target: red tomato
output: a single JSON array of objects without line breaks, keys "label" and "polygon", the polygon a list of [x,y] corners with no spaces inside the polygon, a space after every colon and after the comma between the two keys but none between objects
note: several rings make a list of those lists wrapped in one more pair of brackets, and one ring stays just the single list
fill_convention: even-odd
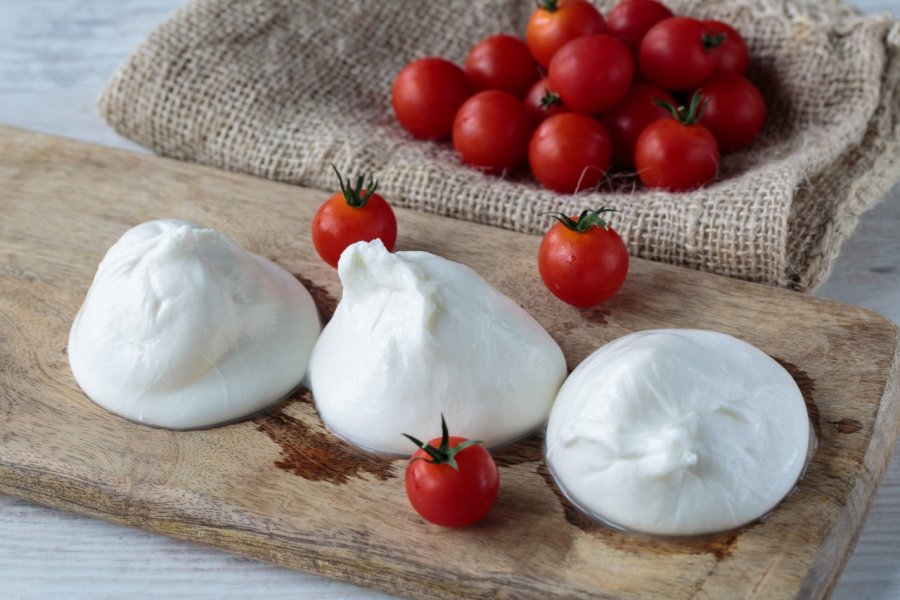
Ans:
[{"label": "red tomato", "polygon": [[719,162],[719,150],[715,138],[707,128],[697,123],[698,112],[703,99],[699,93],[694,93],[689,108],[679,107],[676,119],[661,119],[648,125],[637,140],[635,151],[635,164],[639,177],[647,187],[676,191],[687,191],[700,187],[713,179],[717,173]]},{"label": "red tomato", "polygon": [[607,26],[610,34],[623,42],[636,54],[641,41],[647,31],[660,21],[673,17],[673,13],[665,6],[655,0],[624,0],[615,5],[607,17]]},{"label": "red tomato", "polygon": [[721,150],[725,152],[732,151],[749,145],[761,129],[766,113],[766,108],[762,95],[751,82],[740,76],[731,75],[717,77],[703,85],[700,91],[708,101],[700,123],[709,129],[715,138]]},{"label": "red tomato", "polygon": [[602,124],[589,116],[575,113],[564,113],[547,118],[536,130],[529,145],[528,157],[532,172],[540,184],[549,189],[562,193],[571,193],[595,187],[609,167],[612,151],[610,136]]},{"label": "red tomato", "polygon": [[418,514],[431,523],[447,527],[463,527],[477,522],[489,512],[497,496],[499,488],[499,471],[490,453],[478,442],[455,436],[450,436],[442,416],[442,437],[431,440],[427,445],[408,435],[403,434],[420,448],[412,456],[405,473],[405,486],[409,501]]},{"label": "red tomato", "polygon": [[465,63],[465,72],[477,89],[495,89],[508,92],[519,97],[523,97],[540,75],[532,56],[524,42],[517,38],[509,35],[494,35],[483,40],[472,49]]},{"label": "red tomato", "polygon": [[749,63],[749,51],[745,41],[739,33],[728,24],[713,20],[706,20],[702,23],[712,31],[719,34],[725,34],[725,38],[717,50],[718,60],[714,75],[742,75],[746,73]]},{"label": "red tomato", "polygon": [[534,84],[526,96],[524,100],[525,105],[535,124],[538,124],[546,118],[553,115],[568,112],[569,109],[565,106],[557,93],[551,89],[549,79],[545,77]]},{"label": "red tomato", "polygon": [[455,115],[460,106],[472,93],[472,86],[464,71],[452,63],[443,59],[430,57],[418,60],[406,65],[397,76],[392,89],[392,103],[394,111],[401,125],[417,138],[428,139],[438,139],[447,137],[451,131]]},{"label": "red tomato", "polygon": [[531,16],[526,27],[526,39],[527,45],[536,61],[546,69],[554,54],[563,46],[570,41],[580,37],[604,33],[608,30],[602,15],[592,4],[584,0],[537,0],[538,7]]},{"label": "red tomato", "polygon": [[608,226],[601,215],[609,209],[602,208],[598,210],[584,210],[579,217],[568,217],[563,214],[554,215],[559,222],[552,226],[544,236],[539,249],[538,262],[540,274],[548,289],[561,300],[578,307],[590,307],[611,298],[620,288],[626,277],[628,268],[628,254],[624,243],[615,230]]},{"label": "red tomato", "polygon": [[532,128],[531,119],[523,102],[509,93],[496,90],[489,90],[474,95],[461,106],[454,121],[452,139],[454,147],[459,153],[463,163],[479,168],[488,173],[498,174],[513,169],[524,162],[527,155],[528,143]]},{"label": "red tomato", "polygon": [[639,48],[639,62],[641,71],[647,80],[669,90],[684,90],[699,86],[710,77],[716,68],[718,57],[717,48],[726,38],[696,19],[677,17],[659,22],[646,33]]},{"label": "red tomato", "polygon": [[574,111],[590,114],[608,110],[623,98],[631,85],[633,74],[633,60],[626,46],[614,38],[604,35],[595,35],[575,39],[564,46],[554,56],[549,65],[549,78],[554,89],[558,92],[564,103]]},{"label": "red tomato", "polygon": [[611,135],[614,161],[621,166],[634,167],[634,150],[637,139],[647,125],[659,119],[672,117],[669,111],[655,104],[654,100],[663,100],[673,105],[677,103],[674,97],[662,88],[646,82],[635,82],[623,100],[602,117],[603,123]]},{"label": "red tomato", "polygon": [[395,216],[390,206],[381,195],[375,193],[378,184],[370,176],[367,188],[363,188],[363,176],[358,177],[355,189],[349,179],[345,182],[333,164],[332,166],[339,179],[341,192],[334,194],[319,207],[312,220],[312,238],[315,248],[322,259],[332,267],[336,267],[341,254],[349,245],[361,241],[371,241],[379,237],[387,250],[392,251],[397,237],[397,225]]}]

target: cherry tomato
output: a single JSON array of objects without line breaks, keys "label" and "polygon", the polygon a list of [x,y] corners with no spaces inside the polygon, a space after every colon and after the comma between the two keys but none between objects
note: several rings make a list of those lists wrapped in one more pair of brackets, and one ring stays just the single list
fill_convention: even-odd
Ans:
[{"label": "cherry tomato", "polygon": [[623,0],[614,6],[607,17],[607,26],[610,34],[625,43],[635,54],[638,50],[640,43],[647,31],[661,21],[673,17],[673,13],[665,6],[655,0]]},{"label": "cherry tomato", "polygon": [[633,76],[633,60],[626,46],[614,38],[604,35],[595,35],[576,39],[563,46],[554,56],[549,65],[549,77],[552,87],[558,92],[564,103],[574,111],[588,114],[601,112],[612,107],[624,97],[630,87]]},{"label": "cherry tomato", "polygon": [[610,209],[602,208],[598,210],[584,210],[579,217],[569,217],[560,213],[553,216],[559,221],[546,232],[539,249],[538,260],[540,275],[550,291],[563,301],[578,307],[589,307],[600,303],[610,298],[619,290],[627,275],[629,261],[626,246],[615,230],[608,226],[602,215]]},{"label": "cherry tomato", "polygon": [[508,92],[519,97],[524,96],[539,77],[538,69],[530,52],[523,41],[510,35],[494,35],[483,40],[472,49],[465,63],[465,72],[477,89],[495,89]]},{"label": "cherry tomato", "polygon": [[442,415],[442,437],[433,439],[427,445],[409,435],[403,434],[420,448],[412,456],[405,473],[405,486],[409,501],[418,514],[431,523],[447,527],[463,527],[477,522],[489,512],[497,496],[499,488],[499,472],[491,454],[478,442],[455,436],[449,436],[447,427]]},{"label": "cherry tomato", "polygon": [[536,129],[529,146],[528,157],[532,172],[540,184],[549,189],[562,193],[571,193],[595,187],[609,167],[612,151],[610,136],[602,124],[589,116],[576,113],[563,113],[548,118]]},{"label": "cherry tomato", "polygon": [[488,173],[498,174],[513,169],[524,162],[527,155],[528,143],[532,128],[532,121],[523,102],[511,94],[497,90],[489,90],[474,95],[461,106],[454,121],[452,139],[454,147],[460,155],[462,162],[483,170]]},{"label": "cherry tomato", "polygon": [[456,111],[473,92],[471,84],[464,71],[449,61],[439,58],[430,57],[415,61],[405,66],[397,76],[392,89],[392,103],[394,111],[401,125],[417,138],[426,139],[439,139],[447,137],[451,132]]},{"label": "cherry tomato", "polygon": [[538,124],[548,117],[565,112],[570,111],[563,103],[558,94],[550,86],[549,79],[545,77],[534,84],[524,99],[525,106],[531,116],[534,123]]},{"label": "cherry tomato", "polygon": [[726,35],[725,39],[717,49],[718,59],[714,75],[744,75],[749,67],[749,51],[745,41],[739,33],[732,27],[725,23],[713,20],[706,20],[702,23],[713,32]]},{"label": "cherry tomato", "polygon": [[623,167],[634,167],[634,150],[637,139],[647,125],[659,119],[672,117],[669,111],[655,104],[654,100],[664,100],[675,106],[676,102],[673,96],[660,87],[644,82],[635,82],[623,100],[602,116],[602,121],[612,137],[613,161]]},{"label": "cherry tomato", "polygon": [[361,241],[371,241],[379,237],[387,250],[392,251],[397,237],[397,225],[395,216],[390,206],[381,195],[375,193],[378,184],[370,176],[367,187],[363,188],[363,176],[358,177],[355,189],[349,179],[345,182],[336,167],[332,166],[339,179],[341,192],[334,194],[319,207],[312,220],[312,238],[315,248],[322,259],[332,267],[336,267],[341,254],[349,245]]},{"label": "cherry tomato", "polygon": [[717,173],[719,162],[719,150],[715,138],[707,128],[696,122],[702,101],[701,94],[695,93],[688,108],[678,107],[674,119],[662,119],[649,124],[638,138],[635,149],[635,164],[639,177],[647,187],[676,191],[694,190],[712,180]]},{"label": "cherry tomato", "polygon": [[685,90],[699,86],[709,78],[715,71],[718,59],[717,47],[724,41],[725,36],[716,32],[696,19],[677,17],[659,22],[646,33],[639,48],[639,59],[640,69],[647,80],[666,89],[673,90]]},{"label": "cherry tomato", "polygon": [[732,151],[749,145],[761,129],[766,113],[766,108],[762,95],[751,82],[741,76],[730,75],[717,77],[703,85],[699,90],[708,101],[700,121],[703,126],[707,127],[716,139],[721,150],[725,152]]},{"label": "cherry tomato", "polygon": [[605,33],[607,30],[604,18],[592,4],[584,0],[537,0],[538,7],[531,16],[526,27],[526,39],[527,45],[536,61],[546,69],[554,54],[563,46],[570,41],[580,37]]}]

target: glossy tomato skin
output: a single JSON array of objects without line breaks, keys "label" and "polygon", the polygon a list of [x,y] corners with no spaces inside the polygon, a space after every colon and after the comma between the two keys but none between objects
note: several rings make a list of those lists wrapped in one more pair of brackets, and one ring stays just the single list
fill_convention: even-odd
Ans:
[{"label": "glossy tomato skin", "polygon": [[756,87],[750,81],[740,76],[730,75],[715,78],[704,85],[700,90],[708,101],[700,123],[707,127],[716,139],[721,151],[726,152],[732,151],[748,146],[758,134],[765,119],[766,111],[764,99]]},{"label": "glossy tomato skin", "polygon": [[454,147],[458,152],[463,163],[493,174],[497,174],[514,169],[525,161],[527,156],[528,144],[532,129],[532,121],[523,102],[511,94],[497,90],[487,90],[474,95],[461,106],[454,121],[452,139]]},{"label": "glossy tomato skin", "polygon": [[528,157],[532,172],[540,184],[546,188],[561,193],[570,193],[595,187],[608,170],[612,153],[612,147],[609,134],[601,123],[589,116],[576,113],[563,113],[548,118],[536,129],[529,146]]},{"label": "glossy tomato skin", "polygon": [[587,232],[575,232],[561,223],[556,223],[547,231],[540,245],[538,258],[539,272],[548,289],[556,296],[568,304],[585,308],[604,302],[615,294],[621,287],[627,275],[629,261],[626,246],[613,228],[592,227]]},{"label": "glossy tomato skin", "polygon": [[[322,259],[332,267],[336,267],[341,254],[349,245],[359,241],[369,241],[379,238],[389,251],[393,250],[397,236],[397,224],[395,216],[389,204],[377,193],[371,195],[365,205],[357,208],[349,205],[341,192],[337,193],[324,202],[315,213],[312,222],[312,238],[315,248]],[[363,189],[362,196],[366,193]]]},{"label": "glossy tomato skin", "polygon": [[472,86],[465,72],[456,65],[441,58],[430,57],[414,61],[403,68],[395,80],[392,90],[392,103],[394,111],[401,125],[417,138],[424,139],[442,139],[450,135],[457,110],[473,92]]},{"label": "glossy tomato skin", "polygon": [[554,56],[550,63],[548,75],[552,86],[559,94],[563,101],[571,110],[588,114],[598,113],[610,109],[624,97],[630,87],[633,77],[633,60],[630,52],[623,43],[607,35],[595,35],[576,39],[563,46]]},{"label": "glossy tomato skin", "polygon": [[539,72],[532,56],[524,42],[516,37],[501,34],[488,37],[476,45],[468,55],[465,65],[465,72],[478,90],[495,89],[508,92],[518,97],[523,97],[539,77]]},{"label": "glossy tomato skin", "polygon": [[552,11],[539,7],[532,14],[526,26],[526,43],[534,58],[542,67],[547,68],[554,54],[568,42],[580,37],[606,33],[607,29],[604,18],[593,5],[585,0],[558,0],[556,9]]},{"label": "glossy tomato skin", "polygon": [[726,34],[726,38],[717,49],[718,59],[714,75],[745,75],[749,65],[749,52],[746,42],[737,30],[725,23],[713,20],[704,20],[704,25],[713,32]]},{"label": "glossy tomato skin", "polygon": [[[476,444],[461,450],[455,457],[459,471],[446,464],[432,464],[424,450],[419,449],[414,453],[405,473],[405,486],[409,500],[416,512],[429,522],[446,527],[462,527],[473,524],[484,517],[490,510],[497,496],[499,488],[499,472],[491,455],[482,445]],[[454,447],[463,442],[465,438],[450,436],[450,447]],[[437,438],[428,443],[433,446],[440,446],[441,439]]]},{"label": "glossy tomato skin", "polygon": [[690,18],[676,17],[659,22],[646,33],[639,47],[639,64],[641,72],[647,80],[668,90],[685,90],[699,86],[711,76],[716,68],[718,59],[717,48],[705,48],[704,39],[708,39],[716,33],[700,21]]},{"label": "glossy tomato skin", "polygon": [[[534,124],[537,125],[545,119],[551,116],[569,111],[550,84],[549,78],[545,77],[534,84],[526,95],[524,101],[527,110],[532,118]],[[555,94],[558,103],[554,103],[547,106],[543,105],[542,101],[548,93]]]},{"label": "glossy tomato skin", "polygon": [[661,21],[673,17],[673,13],[663,4],[654,0],[623,0],[615,5],[607,16],[607,27],[610,35],[617,38],[624,43],[636,54],[642,39],[648,30]]},{"label": "glossy tomato skin", "polygon": [[673,117],[669,111],[655,104],[654,100],[665,100],[674,106],[678,104],[674,97],[662,88],[646,82],[635,82],[623,100],[603,115],[602,120],[612,139],[613,159],[616,164],[626,167],[634,167],[634,151],[637,139],[645,128],[651,123],[660,119]]},{"label": "glossy tomato skin", "polygon": [[635,166],[641,180],[648,188],[658,188],[670,191],[688,191],[703,186],[714,178],[718,170],[720,156],[718,146],[711,132],[702,125],[684,125],[673,119],[664,119],[656,121],[645,128],[637,140],[635,151]]}]

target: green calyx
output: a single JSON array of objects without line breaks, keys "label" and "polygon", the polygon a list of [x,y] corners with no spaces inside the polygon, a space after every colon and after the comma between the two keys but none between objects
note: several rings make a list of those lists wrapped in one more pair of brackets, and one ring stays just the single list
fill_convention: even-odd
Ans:
[{"label": "green calyx", "polygon": [[603,213],[620,212],[616,209],[602,207],[598,209],[587,209],[583,211],[577,219],[573,219],[565,214],[560,212],[546,212],[541,214],[551,216],[569,229],[579,233],[583,233],[588,231],[594,227],[599,227],[605,230],[609,230],[609,225],[603,217]]},{"label": "green calyx", "polygon": [[653,100],[654,104],[670,112],[676,120],[683,125],[687,126],[696,124],[701,120],[708,104],[709,98],[703,96],[701,92],[698,90],[693,94],[687,107],[683,106],[675,106],[665,100],[657,99]]},{"label": "green calyx", "polygon": [[415,460],[424,460],[438,465],[445,464],[458,471],[459,467],[455,459],[456,454],[469,447],[478,444],[482,443],[477,440],[467,440],[451,448],[449,444],[449,436],[448,429],[443,414],[441,416],[442,436],[440,445],[437,447],[425,443],[405,433],[403,435],[426,453],[430,459],[420,458],[412,459]]},{"label": "green calyx", "polygon": [[727,33],[703,33],[701,36],[704,54],[719,47],[727,38]]},{"label": "green calyx", "polygon": [[549,90],[540,98],[540,106],[543,111],[548,112],[555,106],[562,106],[563,103],[558,93]]},{"label": "green calyx", "polygon": [[538,8],[545,10],[549,12],[555,12],[558,8],[558,0],[537,0],[536,5],[537,3]]},{"label": "green calyx", "polygon": [[365,187],[365,193],[363,194],[364,181],[365,179],[363,175],[358,175],[355,188],[351,184],[350,178],[348,175],[346,182],[342,177],[336,166],[332,163],[331,165],[339,180],[340,188],[343,195],[348,205],[355,208],[360,208],[364,207],[377,188],[377,183],[370,173],[368,183]]}]

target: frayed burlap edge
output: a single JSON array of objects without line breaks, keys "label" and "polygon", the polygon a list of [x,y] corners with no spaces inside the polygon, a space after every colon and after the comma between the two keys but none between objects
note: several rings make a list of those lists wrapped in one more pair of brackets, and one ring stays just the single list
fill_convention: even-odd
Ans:
[{"label": "frayed burlap edge", "polygon": [[[809,235],[816,242],[808,246],[788,247],[788,286],[800,290],[812,290],[826,280],[843,244],[852,234],[864,212],[882,200],[891,186],[900,180],[900,22],[895,22],[885,36],[886,55],[882,81],[880,101],[863,139],[849,156],[845,155],[838,162],[826,169],[850,181],[845,201],[828,205],[833,209],[830,216],[817,231]],[[788,231],[789,235],[796,235],[798,225],[803,223],[792,212],[804,204],[804,197],[815,199],[832,192],[824,180],[800,188],[792,208]]]}]

